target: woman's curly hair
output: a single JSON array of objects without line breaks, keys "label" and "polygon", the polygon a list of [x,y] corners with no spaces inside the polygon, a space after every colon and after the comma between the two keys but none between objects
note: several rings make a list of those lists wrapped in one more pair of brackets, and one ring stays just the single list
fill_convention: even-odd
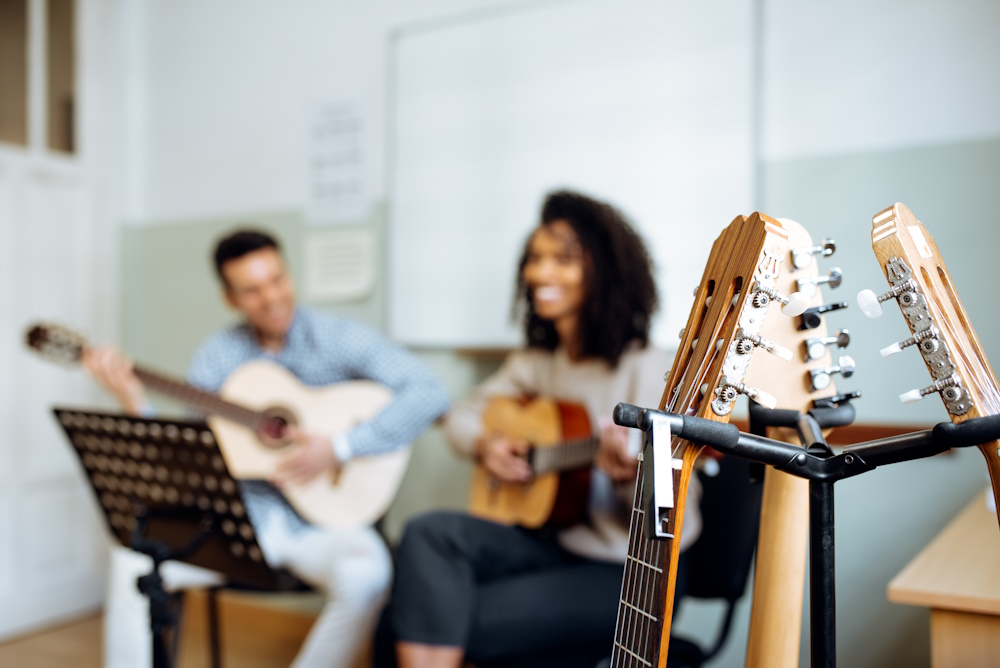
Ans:
[{"label": "woman's curly hair", "polygon": [[[579,322],[580,354],[586,358],[603,358],[614,368],[627,347],[634,341],[644,346],[648,344],[651,318],[659,304],[657,289],[652,272],[652,261],[641,238],[618,210],[609,205],[571,191],[557,191],[548,195],[542,207],[540,228],[563,219],[572,227],[584,251],[586,297],[582,306]],[[527,347],[554,350],[559,344],[559,338],[553,322],[538,317],[524,275],[531,240],[529,236],[519,261],[514,309],[515,319],[522,310]]]}]

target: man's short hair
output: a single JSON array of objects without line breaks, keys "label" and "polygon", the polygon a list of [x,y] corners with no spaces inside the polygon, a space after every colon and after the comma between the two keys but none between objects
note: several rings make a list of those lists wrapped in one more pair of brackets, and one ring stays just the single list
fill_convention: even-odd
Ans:
[{"label": "man's short hair", "polygon": [[262,231],[247,229],[241,229],[231,233],[217,242],[214,253],[214,261],[216,272],[221,282],[225,285],[226,281],[221,268],[225,263],[261,249],[271,248],[280,253],[281,249],[279,244],[275,238]]}]

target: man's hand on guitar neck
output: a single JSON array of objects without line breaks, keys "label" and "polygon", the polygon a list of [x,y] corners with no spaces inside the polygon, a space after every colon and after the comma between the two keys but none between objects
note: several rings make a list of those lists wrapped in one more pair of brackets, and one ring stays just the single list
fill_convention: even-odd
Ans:
[{"label": "man's hand on guitar neck", "polygon": [[595,466],[604,471],[616,482],[622,482],[632,480],[636,477],[638,469],[638,461],[636,455],[630,452],[628,444],[629,430],[625,428],[614,424],[610,419],[603,418],[599,419],[600,436],[600,446],[595,459]]},{"label": "man's hand on guitar neck", "polygon": [[127,413],[138,416],[146,409],[147,403],[144,386],[133,371],[132,361],[115,348],[110,346],[92,347],[83,348],[81,362],[90,374],[108,391],[117,399]]},{"label": "man's hand on guitar neck", "polygon": [[520,439],[513,439],[497,434],[480,437],[476,445],[476,452],[483,465],[490,473],[503,482],[526,482],[531,479],[532,473],[531,468],[525,458],[531,447],[527,441]]},{"label": "man's hand on guitar neck", "polygon": [[334,453],[331,437],[325,435],[302,432],[290,426],[287,435],[293,444],[292,451],[280,462],[275,471],[273,482],[280,487],[286,484],[303,484],[326,472],[336,475],[342,465]]}]

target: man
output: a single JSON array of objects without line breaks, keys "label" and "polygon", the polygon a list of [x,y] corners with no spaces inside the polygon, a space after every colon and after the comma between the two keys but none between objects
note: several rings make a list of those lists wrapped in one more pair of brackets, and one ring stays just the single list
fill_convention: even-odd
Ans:
[{"label": "man", "polygon": [[[351,458],[386,452],[406,445],[447,409],[448,399],[444,389],[423,364],[405,350],[358,323],[296,306],[293,284],[276,240],[264,233],[243,230],[232,233],[217,244],[214,259],[227,304],[242,315],[243,322],[208,339],[195,354],[187,377],[192,384],[216,393],[233,370],[250,360],[267,359],[282,365],[306,385],[319,386],[360,378],[374,380],[394,390],[393,400],[372,419],[337,435],[292,431],[293,448],[277,468],[273,481],[278,485],[305,482],[322,473],[336,470]],[[265,486],[243,484],[244,498],[269,565],[285,567],[307,582],[326,591],[329,599],[293,665],[349,667],[370,634],[391,579],[391,560],[383,541],[373,528],[322,529],[304,524],[282,499]],[[105,623],[106,665],[134,667],[151,664],[146,602],[135,589],[135,578],[150,569],[150,562],[138,554],[120,548],[113,556]],[[103,347],[86,352],[83,364],[119,401],[126,412],[137,415],[151,413],[143,385],[132,371],[130,361],[114,348]],[[210,579],[203,570],[181,564],[170,564],[175,571],[165,571],[166,579],[183,580],[180,586]]]}]

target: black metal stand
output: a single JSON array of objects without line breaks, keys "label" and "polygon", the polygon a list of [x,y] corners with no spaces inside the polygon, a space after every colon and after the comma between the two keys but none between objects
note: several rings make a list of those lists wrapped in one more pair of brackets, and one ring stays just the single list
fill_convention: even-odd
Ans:
[{"label": "black metal stand", "polygon": [[836,664],[836,625],[834,539],[834,483],[880,466],[933,456],[952,448],[973,446],[1000,438],[1000,415],[966,420],[962,424],[942,423],[931,429],[857,444],[844,448],[841,454],[835,455],[825,441],[821,429],[849,424],[855,413],[849,403],[812,409],[805,414],[788,410],[770,410],[751,403],[751,424],[796,428],[806,449],[759,435],[741,433],[735,425],[691,416],[685,416],[619,403],[614,412],[615,423],[650,431],[655,420],[667,421],[672,434],[698,444],[708,445],[723,453],[768,465],[810,481],[810,587],[811,667],[834,668]]},{"label": "black metal stand", "polygon": [[[833,480],[809,480],[810,625],[810,643],[811,665],[815,667],[832,668],[836,665],[836,617],[834,493]],[[825,406],[816,408],[804,414],[793,411],[767,409],[751,401],[750,410],[751,432],[761,436],[768,426],[795,427],[805,451],[828,460],[834,456],[823,436],[822,429],[844,426],[853,422],[854,412],[852,405],[829,400]]]},{"label": "black metal stand", "polygon": [[166,634],[177,627],[178,614],[171,597],[164,588],[160,568],[162,563],[169,560],[183,560],[197,550],[217,529],[217,519],[214,513],[208,513],[201,521],[198,532],[189,542],[178,549],[173,549],[164,541],[149,539],[145,534],[151,516],[167,514],[177,519],[177,513],[158,513],[142,507],[136,514],[137,524],[132,534],[130,547],[136,551],[148,555],[153,561],[152,571],[137,579],[137,588],[148,598],[150,607],[150,627],[152,636],[153,668],[169,668],[173,662],[171,657],[177,653],[167,648]]},{"label": "black metal stand", "polygon": [[113,536],[123,545],[152,557],[153,570],[137,579],[138,589],[149,598],[154,668],[169,668],[175,652],[169,651],[165,637],[176,625],[178,615],[169,595],[164,589],[159,567],[166,560],[180,560],[224,574],[228,580],[263,590],[283,590],[295,588],[300,582],[285,571],[272,569],[266,562],[243,502],[240,486],[230,475],[212,432],[204,422],[138,418],[122,415],[56,408],[54,414],[77,453]]}]

